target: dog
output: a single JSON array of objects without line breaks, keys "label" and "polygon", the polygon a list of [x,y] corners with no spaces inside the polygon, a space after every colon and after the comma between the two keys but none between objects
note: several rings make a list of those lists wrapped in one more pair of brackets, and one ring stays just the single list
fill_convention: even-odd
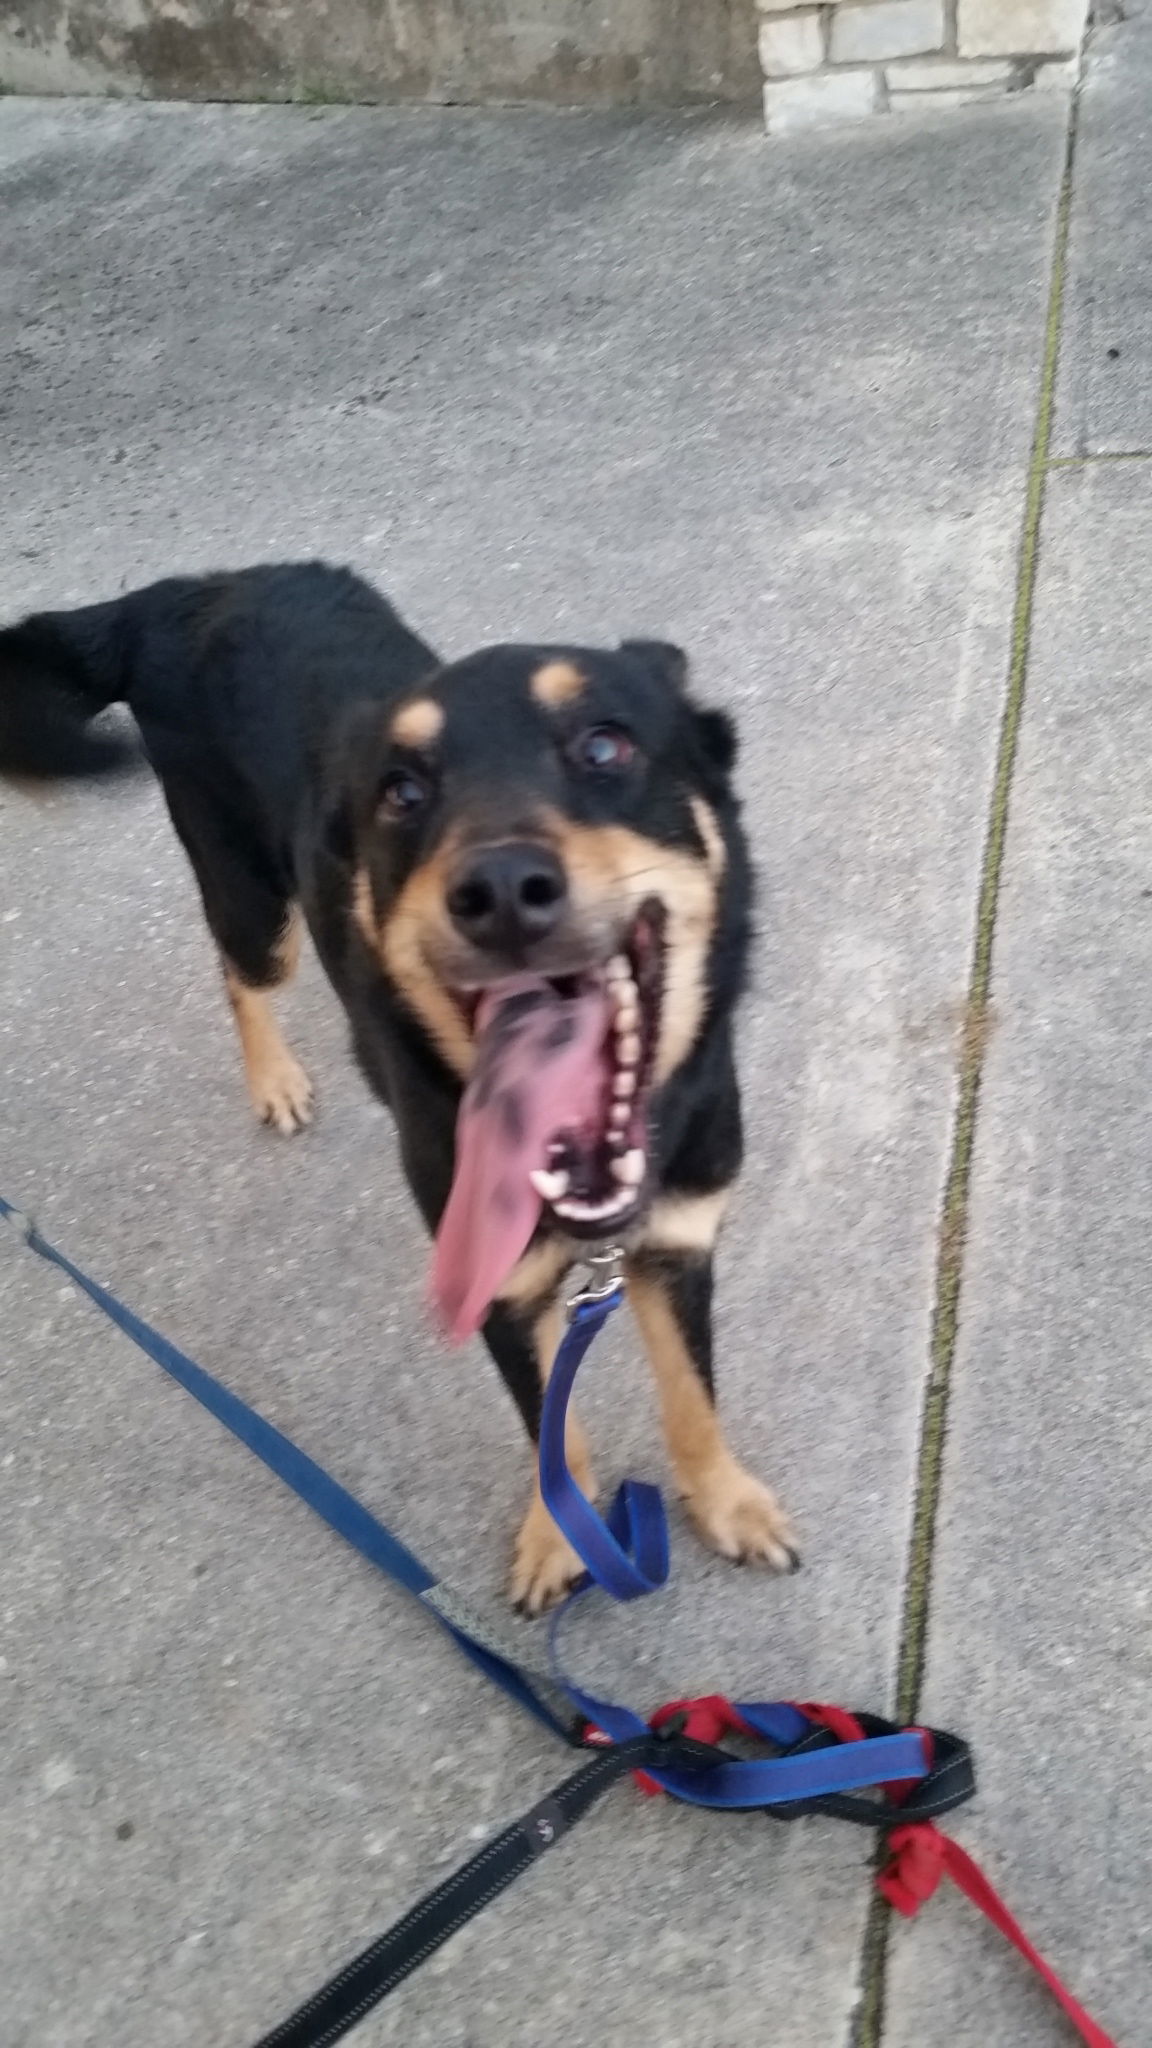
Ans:
[{"label": "dog", "polygon": [[[627,1289],[653,1371],[676,1484],[700,1536],[724,1557],[792,1570],[798,1562],[788,1522],[771,1493],[736,1461],[715,1415],[712,1348],[713,1251],[743,1154],[732,1019],[746,979],[753,878],[732,780],[737,741],[728,715],[693,701],[683,653],[662,641],[625,641],[616,650],[501,644],[444,664],[375,590],[349,570],[309,561],[163,581],[108,602],[32,616],[0,633],[0,771],[19,778],[98,775],[124,767],[136,745],[95,719],[112,704],[127,704],[198,883],[236,1023],[251,1102],[261,1121],[290,1136],[312,1119],[313,1087],[279,1030],[270,995],[292,975],[305,922],[350,1026],[353,1051],[369,1087],[393,1112],[406,1179],[435,1242],[434,1289],[442,1319],[457,1340],[479,1328],[534,1444],[560,1327],[562,1282],[591,1246],[610,1240],[624,1248]],[[535,1487],[515,1548],[509,1592],[520,1610],[535,1615],[564,1594],[583,1569]],[[580,1486],[595,1494],[588,1447],[573,1418],[567,1456]]]}]

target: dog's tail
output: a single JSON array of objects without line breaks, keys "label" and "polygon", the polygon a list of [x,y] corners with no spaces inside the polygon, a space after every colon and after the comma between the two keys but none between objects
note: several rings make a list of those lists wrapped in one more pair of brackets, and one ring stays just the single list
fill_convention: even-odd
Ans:
[{"label": "dog's tail", "polygon": [[128,665],[126,601],[116,600],[65,612],[36,614],[0,632],[0,775],[35,778],[89,778],[124,770],[139,760],[139,752],[130,739],[112,731],[90,730],[92,719],[125,696]]}]

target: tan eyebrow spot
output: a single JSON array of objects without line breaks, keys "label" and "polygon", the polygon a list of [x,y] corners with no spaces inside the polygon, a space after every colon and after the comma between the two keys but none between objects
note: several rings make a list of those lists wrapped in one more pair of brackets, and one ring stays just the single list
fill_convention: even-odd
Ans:
[{"label": "tan eyebrow spot", "polygon": [[424,697],[414,699],[403,705],[393,718],[390,729],[392,739],[399,745],[415,748],[430,746],[439,736],[444,726],[444,710],[434,699]]},{"label": "tan eyebrow spot", "polygon": [[530,688],[535,699],[547,708],[556,709],[570,702],[583,691],[587,680],[573,664],[559,659],[543,664],[531,677]]}]

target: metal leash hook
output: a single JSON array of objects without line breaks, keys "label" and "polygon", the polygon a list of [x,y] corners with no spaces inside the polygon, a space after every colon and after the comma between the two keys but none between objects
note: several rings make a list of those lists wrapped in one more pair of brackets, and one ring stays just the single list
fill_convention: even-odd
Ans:
[{"label": "metal leash hook", "polygon": [[605,1302],[622,1293],[624,1282],[624,1247],[614,1244],[587,1252],[582,1262],[591,1270],[583,1286],[565,1300],[569,1323],[573,1321],[578,1310],[585,1305]]}]

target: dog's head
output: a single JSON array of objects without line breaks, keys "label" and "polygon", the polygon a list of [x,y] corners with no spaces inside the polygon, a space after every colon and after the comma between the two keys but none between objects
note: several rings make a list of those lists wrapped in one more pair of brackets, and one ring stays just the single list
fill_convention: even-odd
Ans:
[{"label": "dog's head", "polygon": [[[359,931],[451,1070],[481,1098],[484,1065],[511,1144],[519,1122],[538,1151],[532,1184],[569,1230],[596,1236],[627,1221],[645,1199],[650,1101],[696,1048],[717,1005],[732,998],[715,971],[743,919],[744,855],[729,779],[736,743],[726,715],[697,707],[687,693],[684,656],[662,643],[632,642],[612,651],[498,646],[442,668],[356,739],[353,904]],[[556,1127],[546,1132],[553,1089]]]}]

